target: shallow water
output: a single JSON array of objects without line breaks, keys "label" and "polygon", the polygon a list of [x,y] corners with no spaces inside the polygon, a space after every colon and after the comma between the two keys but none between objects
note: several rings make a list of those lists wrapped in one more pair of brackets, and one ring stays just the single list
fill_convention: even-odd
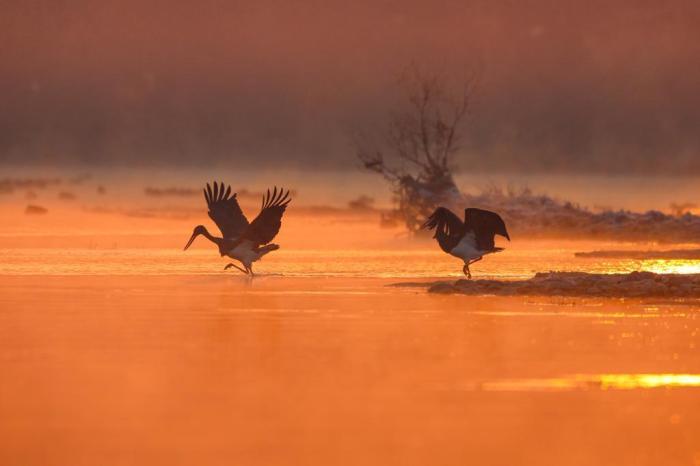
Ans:
[{"label": "shallow water", "polygon": [[[388,286],[397,283],[462,278],[461,265],[428,241],[416,242],[378,228],[376,219],[287,217],[279,241],[282,247],[254,266],[259,275],[251,280],[236,271],[222,271],[227,261],[201,239],[188,252],[181,251],[196,220],[99,215],[59,205],[42,219],[14,214],[10,204],[0,207],[8,221],[0,227],[0,465],[268,465],[387,464],[700,465],[700,354],[700,305],[696,300],[465,296],[433,295],[420,288]],[[575,252],[610,249],[646,250],[654,245],[514,240],[504,252],[490,256],[471,267],[475,278],[522,279],[543,271],[700,273],[700,261],[573,257]]]},{"label": "shallow water", "polygon": [[[186,252],[173,248],[125,248],[101,249],[71,248],[67,251],[61,248],[26,248],[0,249],[0,275],[44,275],[48,276],[87,275],[219,275],[230,260],[221,258],[209,244]],[[360,249],[284,250],[276,251],[254,265],[254,269],[258,274],[292,277],[416,278],[463,277],[460,262],[434,247],[430,249],[396,250],[385,251]],[[584,242],[556,246],[556,241],[520,244],[501,253],[491,255],[471,267],[475,277],[501,279],[528,278],[539,271],[562,270],[595,273],[622,273],[636,271],[648,271],[658,273],[700,273],[700,260],[660,259],[592,258],[575,258],[573,253],[592,246]],[[230,276],[241,275],[237,270],[225,273]]]},{"label": "shallow water", "polygon": [[[179,258],[163,265],[167,253],[155,251],[140,263],[135,252],[112,254],[87,274],[74,264],[94,259],[96,252],[79,252],[59,268],[49,252],[35,257],[25,249],[19,273],[0,276],[0,465],[174,464],[546,464],[694,464],[700,457],[700,411],[696,410],[700,389],[700,309],[694,304],[679,302],[531,297],[527,298],[432,296],[422,290],[390,287],[409,269],[406,265],[389,278],[361,277],[352,267],[368,263],[387,270],[423,257],[348,253],[356,259],[331,261],[335,276],[312,276],[321,260],[316,253],[290,254],[268,262],[269,269],[291,258],[307,265],[301,277],[287,264],[283,276],[269,272],[253,279],[211,270],[211,256],[189,255],[196,268],[184,270]],[[106,273],[108,265],[131,262],[131,272]],[[25,267],[45,259],[51,266],[31,275]]]}]

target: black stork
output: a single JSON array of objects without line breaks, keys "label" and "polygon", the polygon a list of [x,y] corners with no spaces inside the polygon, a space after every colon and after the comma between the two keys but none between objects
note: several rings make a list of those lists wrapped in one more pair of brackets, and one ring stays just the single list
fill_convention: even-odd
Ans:
[{"label": "black stork", "polygon": [[216,223],[222,234],[221,238],[211,235],[203,225],[196,226],[184,249],[187,250],[197,236],[202,235],[217,245],[221,256],[227,256],[242,263],[243,268],[230,262],[224,269],[234,267],[247,274],[253,276],[252,264],[271,251],[279,249],[279,245],[271,243],[280,230],[282,217],[288,204],[291,200],[288,190],[274,188],[271,194],[269,188],[263,196],[261,210],[256,218],[252,222],[248,222],[237,201],[237,193],[231,194],[231,187],[221,183],[213,182],[213,188],[207,183],[204,194],[209,210],[209,217]]},{"label": "black stork", "polygon": [[471,280],[470,265],[482,259],[484,255],[501,251],[504,249],[495,246],[494,238],[497,233],[511,241],[504,222],[498,214],[490,211],[474,208],[465,208],[465,221],[460,220],[452,211],[444,207],[438,207],[423,225],[424,229],[435,230],[434,236],[443,251],[464,261],[463,273]]}]

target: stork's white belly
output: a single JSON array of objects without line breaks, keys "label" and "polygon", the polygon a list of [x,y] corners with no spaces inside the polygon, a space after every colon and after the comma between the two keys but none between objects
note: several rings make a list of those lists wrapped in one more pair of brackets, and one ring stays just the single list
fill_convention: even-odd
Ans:
[{"label": "stork's white belly", "polygon": [[463,260],[466,262],[483,256],[484,251],[480,251],[477,247],[474,233],[470,232],[465,235],[457,245],[450,252],[450,254]]},{"label": "stork's white belly", "polygon": [[239,261],[244,264],[249,265],[256,261],[260,258],[260,254],[253,249],[251,241],[244,241],[239,244],[233,249],[229,251],[226,255],[230,257]]}]

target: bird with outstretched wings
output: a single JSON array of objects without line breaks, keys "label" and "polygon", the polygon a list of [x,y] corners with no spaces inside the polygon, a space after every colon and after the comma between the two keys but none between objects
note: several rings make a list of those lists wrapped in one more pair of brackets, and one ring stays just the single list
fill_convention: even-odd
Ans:
[{"label": "bird with outstretched wings", "polygon": [[494,238],[496,234],[501,235],[510,240],[504,221],[497,213],[477,208],[466,208],[464,221],[460,220],[453,212],[444,207],[438,207],[428,218],[423,226],[424,229],[435,230],[434,236],[443,251],[464,261],[463,272],[471,279],[470,265],[482,259],[484,255],[500,251],[504,249],[495,247]]},{"label": "bird with outstretched wings", "polygon": [[216,223],[222,234],[221,238],[210,234],[204,225],[197,225],[194,229],[190,238],[183,249],[187,250],[199,235],[216,244],[222,257],[227,256],[240,262],[242,267],[232,263],[226,265],[225,269],[234,267],[250,276],[254,275],[252,267],[253,263],[272,251],[279,249],[280,245],[271,243],[280,230],[282,217],[291,199],[289,190],[275,188],[271,193],[269,189],[263,196],[261,209],[256,218],[250,223],[243,213],[237,199],[237,194],[232,192],[231,187],[223,183],[216,182],[206,185],[204,196],[207,203],[209,217]]},{"label": "bird with outstretched wings", "polygon": [[256,247],[270,243],[278,233],[281,227],[281,220],[288,204],[291,200],[289,190],[275,188],[271,193],[269,189],[263,196],[261,210],[255,219],[249,223],[238,203],[235,193],[231,196],[231,187],[214,182],[213,187],[208,183],[204,192],[209,209],[209,216],[217,225],[221,231],[224,238],[234,240],[248,240]]}]

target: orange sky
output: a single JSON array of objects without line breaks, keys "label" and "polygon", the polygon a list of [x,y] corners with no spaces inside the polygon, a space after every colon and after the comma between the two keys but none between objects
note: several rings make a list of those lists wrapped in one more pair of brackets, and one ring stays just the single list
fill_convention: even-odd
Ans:
[{"label": "orange sky", "polygon": [[392,78],[411,60],[430,68],[457,72],[479,68],[482,79],[461,164],[489,170],[525,169],[534,170],[651,171],[663,157],[665,170],[675,172],[699,171],[700,75],[700,6],[694,1],[653,2],[649,1],[423,2],[303,2],[269,1],[241,3],[209,0],[194,2],[99,1],[22,1],[4,7],[0,23],[0,75],[4,85],[0,95],[5,110],[0,117],[0,161],[140,162],[145,158],[166,163],[217,161],[248,165],[266,160],[296,165],[349,165],[353,159],[347,136],[348,130],[385,114],[392,101]]}]

